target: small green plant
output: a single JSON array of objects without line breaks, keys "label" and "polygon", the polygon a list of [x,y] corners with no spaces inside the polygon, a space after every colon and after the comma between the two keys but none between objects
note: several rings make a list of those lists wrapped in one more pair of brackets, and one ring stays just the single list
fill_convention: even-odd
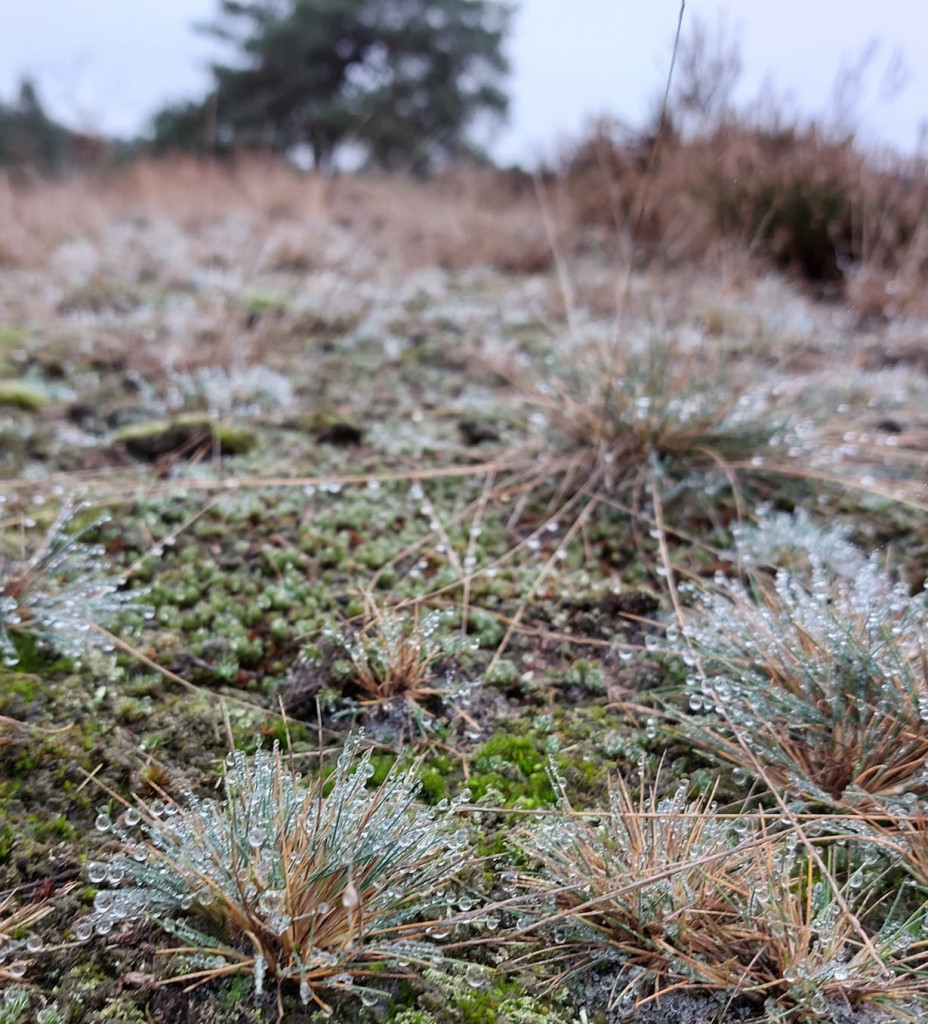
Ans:
[{"label": "small green plant", "polygon": [[691,709],[711,712],[686,718],[684,729],[703,748],[740,766],[748,764],[745,747],[762,763],[773,783],[800,799],[832,805],[866,807],[876,800],[909,800],[928,792],[928,752],[925,601],[893,583],[872,559],[851,578],[837,577],[812,555],[807,583],[781,570],[773,580],[756,573],[752,587],[719,576],[717,589],[699,594],[696,609],[683,629],[684,659],[691,664]]},{"label": "small green plant", "polygon": [[114,830],[123,848],[106,860],[91,862],[87,875],[94,884],[110,883],[96,894],[93,913],[74,928],[79,938],[108,934],[118,920],[148,915],[185,943],[172,951],[191,958],[183,980],[192,981],[242,974],[251,975],[258,995],[267,976],[297,983],[303,1000],[325,1007],[320,990],[356,992],[366,1004],[379,999],[378,979],[408,975],[443,958],[436,941],[451,931],[449,899],[456,875],[467,860],[468,831],[453,824],[457,803],[430,810],[417,806],[419,762],[406,770],[394,765],[375,792],[366,788],[373,771],[369,751],[357,756],[358,737],[348,741],[329,780],[320,776],[306,785],[286,767],[279,749],[250,757],[234,751],[226,758],[224,803],[188,795],[184,807],[166,799],[128,807],[115,826],[105,812],[96,820],[99,831]]},{"label": "small green plant", "polygon": [[91,645],[104,642],[92,629],[93,624],[102,624],[137,601],[138,593],[120,590],[120,581],[107,564],[103,547],[86,540],[109,519],[102,516],[72,532],[68,528],[85,509],[65,504],[32,554],[11,558],[6,555],[0,563],[0,651],[4,664],[11,666],[19,662],[20,654],[14,639],[17,634],[33,637],[42,645],[69,657],[78,658]]},{"label": "small green plant", "polygon": [[20,986],[12,986],[3,991],[0,1001],[0,1024],[25,1024],[25,1022],[34,1020],[38,1024],[66,1024],[66,1017],[56,1004],[46,1006],[36,1010],[34,1016],[29,1015],[30,999],[28,988]]},{"label": "small green plant", "polygon": [[29,1005],[29,997],[28,992],[23,986],[13,986],[3,991],[3,997],[0,1001],[0,1024],[19,1024]]}]

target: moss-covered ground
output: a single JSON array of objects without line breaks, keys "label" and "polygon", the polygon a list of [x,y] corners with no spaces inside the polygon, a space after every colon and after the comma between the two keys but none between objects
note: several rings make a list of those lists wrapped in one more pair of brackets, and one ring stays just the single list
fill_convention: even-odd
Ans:
[{"label": "moss-covered ground", "polygon": [[[755,518],[759,507],[807,510],[822,522],[843,523],[862,550],[883,550],[894,572],[917,589],[924,575],[928,533],[924,517],[928,381],[888,354],[924,325],[861,326],[839,309],[814,304],[786,281],[764,278],[724,287],[710,271],[634,276],[619,319],[576,308],[568,321],[556,276],[408,266],[401,254],[375,262],[366,255],[364,233],[309,218],[287,228],[318,255],[283,271],[268,255],[281,228],[242,207],[192,229],[169,212],[114,215],[99,234],[65,243],[40,267],[0,268],[0,572],[37,548],[65,499],[109,516],[83,540],[101,545],[100,566],[136,600],[108,620],[80,658],[61,656],[51,635],[35,643],[26,623],[11,624],[20,662],[0,669],[0,893],[49,903],[40,952],[26,956],[30,1014],[71,1022],[253,1022],[277,1019],[274,998],[254,1001],[248,980],[215,981],[194,991],[164,985],[163,936],[152,926],[134,923],[90,943],[76,943],[71,926],[94,901],[85,865],[102,847],[93,819],[113,797],[213,791],[231,739],[246,752],[281,741],[300,759],[362,727],[374,750],[375,786],[397,757],[423,756],[422,799],[435,804],[470,789],[470,822],[490,892],[503,871],[521,869],[510,837],[555,806],[552,778],[559,778],[577,809],[603,808],[610,776],[658,775],[669,792],[682,780],[723,802],[744,796],[728,767],[714,765],[677,734],[663,712],[679,698],[686,669],[660,652],[672,610],[666,567],[699,581],[731,570],[732,524]],[[583,345],[609,350],[617,323],[620,348],[673,337],[684,357],[708,349],[816,433],[817,455],[802,432],[770,476],[762,471],[778,441],[724,467],[692,453],[693,465],[658,459],[617,481],[581,466],[585,451],[538,396]],[[397,986],[390,1004],[335,1003],[336,1019],[429,1024],[537,1024],[618,1019],[602,976],[551,987],[528,970],[500,970],[480,986],[430,975]],[[372,609],[417,618],[437,609],[448,653],[427,666],[422,694],[372,702],[357,685],[343,648],[370,626]],[[286,990],[283,1018],[296,1024],[319,1015]],[[746,1020],[753,1005],[738,1003],[711,1005],[712,1019]],[[695,998],[668,1021],[694,1019],[710,1004]],[[722,335],[703,326],[720,305],[726,308]],[[665,474],[655,503],[652,472]],[[580,262],[571,273],[605,273]]]}]

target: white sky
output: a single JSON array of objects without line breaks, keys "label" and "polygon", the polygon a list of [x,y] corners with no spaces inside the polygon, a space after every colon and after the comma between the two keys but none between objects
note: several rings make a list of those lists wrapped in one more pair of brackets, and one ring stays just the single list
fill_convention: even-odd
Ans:
[{"label": "white sky", "polygon": [[[119,133],[142,131],[153,111],[166,101],[201,96],[208,81],[206,65],[214,43],[192,31],[192,24],[209,18],[219,4],[211,0],[0,0],[0,97],[12,99],[20,75],[32,74],[50,111],[76,127]],[[713,28],[721,11],[741,37],[744,71],[740,96],[752,99],[766,79],[804,115],[827,112],[840,66],[858,58],[871,39],[881,43],[868,78],[870,87],[859,105],[859,122],[870,141],[886,141],[904,150],[915,147],[921,122],[928,117],[928,2],[917,0],[688,0],[684,22],[700,15]],[[521,0],[509,46],[513,67],[509,126],[498,133],[492,151],[501,160],[529,160],[555,151],[557,140],[577,135],[588,117],[607,114],[639,123],[664,84],[680,0]],[[884,69],[894,52],[901,54],[910,77],[906,89],[891,104],[877,98]]]}]

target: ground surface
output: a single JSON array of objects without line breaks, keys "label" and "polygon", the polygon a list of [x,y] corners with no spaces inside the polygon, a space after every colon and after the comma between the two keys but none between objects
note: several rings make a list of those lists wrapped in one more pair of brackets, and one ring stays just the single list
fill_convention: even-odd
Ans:
[{"label": "ground surface", "polygon": [[[719,781],[719,805],[739,798],[730,773],[688,745],[665,717],[686,672],[660,652],[671,611],[666,559],[683,575],[710,582],[732,548],[731,525],[766,506],[840,525],[864,552],[879,549],[897,576],[918,589],[928,543],[923,513],[928,400],[927,328],[918,322],[863,322],[839,305],[819,304],[782,279],[712,270],[618,274],[604,257],[579,257],[567,268],[575,303],[552,268],[532,275],[422,265],[320,212],[275,218],[236,204],[200,219],[142,206],[61,243],[38,266],[0,267],[0,463],[8,579],[36,548],[64,502],[76,504],[70,532],[103,511],[111,518],[84,538],[104,548],[95,565],[137,599],[103,623],[113,633],[80,654],[11,629],[20,661],[0,675],[0,898],[47,900],[41,953],[22,955],[33,1017],[43,1003],[69,1021],[241,1021],[276,1019],[274,996],[253,1003],[249,984],[216,981],[192,993],[155,983],[164,974],[156,926],[135,923],[81,945],[71,930],[94,901],[86,863],[107,848],[93,821],[112,796],[214,791],[231,737],[246,752],[286,741],[305,766],[320,742],[331,752],[360,724],[374,750],[375,784],[397,755],[424,754],[423,799],[434,804],[467,788],[485,813],[467,812],[480,854],[498,857],[482,874],[491,899],[513,835],[554,806],[550,764],[576,808],[603,809],[610,774],[660,776],[669,792],[684,778],[697,793]],[[588,353],[640,353],[671,341],[669,359],[718,369],[768,417],[787,413],[794,436],[781,454],[777,438],[722,472],[703,457],[671,474],[657,506],[647,463],[611,476],[559,418],[567,406],[547,382],[593,375],[572,394],[582,405],[604,370]],[[352,999],[336,1006],[336,1018],[489,1021],[619,1020],[609,971],[551,988],[535,973],[507,973],[503,965],[491,986],[438,991],[432,981],[405,984],[369,1012]],[[395,614],[408,630],[434,609],[443,615],[419,699],[372,700],[346,666],[345,644]],[[639,1021],[765,1020],[762,1000],[693,992],[630,1011]],[[310,1019],[294,991],[284,989],[286,1020]],[[874,1020],[880,1016],[846,1007],[813,1019]],[[58,570],[37,563],[35,591]],[[780,470],[764,477],[774,447]],[[492,964],[497,946],[472,955]]]}]

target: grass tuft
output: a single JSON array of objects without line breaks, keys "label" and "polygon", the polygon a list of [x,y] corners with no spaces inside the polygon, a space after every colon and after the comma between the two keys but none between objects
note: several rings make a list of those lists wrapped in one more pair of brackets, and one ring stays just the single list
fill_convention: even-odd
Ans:
[{"label": "grass tuft", "polygon": [[331,626],[323,632],[324,639],[338,655],[332,666],[333,673],[341,684],[356,692],[363,705],[378,706],[401,702],[420,723],[424,723],[427,713],[422,705],[450,694],[451,684],[439,680],[440,671],[465,645],[465,640],[448,629],[446,613],[435,609],[419,617],[418,607],[412,614],[380,608],[369,601],[361,625],[354,630],[349,624],[340,629]]},{"label": "grass tuft", "polygon": [[667,475],[679,481],[693,471],[711,471],[730,464],[749,465],[754,458],[759,467],[786,447],[788,426],[783,415],[772,408],[762,390],[752,390],[722,371],[722,352],[687,351],[678,343],[652,338],[640,347],[597,342],[575,344],[568,358],[541,381],[528,378],[520,382],[530,399],[542,410],[550,440],[561,455],[572,460],[571,473],[583,474],[585,486],[627,494],[642,489],[646,474],[656,465]]},{"label": "grass tuft", "polygon": [[99,831],[115,830],[122,851],[89,866],[90,881],[110,884],[97,892],[93,914],[76,925],[78,937],[108,933],[118,921],[147,914],[184,943],[170,952],[186,955],[189,965],[179,980],[194,983],[236,974],[250,975],[259,996],[266,976],[298,984],[302,999],[325,1008],[322,990],[357,993],[364,1002],[376,1001],[385,978],[409,976],[424,965],[441,963],[442,954],[436,940],[450,932],[448,895],[467,858],[468,830],[454,827],[454,804],[438,812],[417,806],[419,762],[405,770],[395,765],[375,792],[366,788],[373,771],[369,751],[357,757],[358,737],[347,743],[330,780],[319,776],[306,784],[286,766],[279,749],[250,757],[234,751],[226,759],[223,803],[188,795],[185,807],[166,799],[128,807],[115,826],[104,812],[96,821]]},{"label": "grass tuft", "polygon": [[29,636],[48,648],[68,657],[79,658],[89,646],[102,641],[91,625],[101,625],[136,601],[138,595],[120,590],[120,580],[107,566],[102,545],[88,542],[87,538],[109,520],[104,515],[73,531],[70,526],[85,512],[82,507],[65,504],[34,550],[10,558],[7,552],[0,562],[0,655],[7,666],[16,665],[21,659],[15,636]]},{"label": "grass tuft", "polygon": [[685,781],[672,797],[658,798],[656,786],[633,795],[620,780],[611,786],[609,809],[597,817],[577,815],[563,804],[561,813],[527,834],[520,844],[521,852],[538,867],[535,874],[519,876],[519,884],[531,892],[526,911],[537,919],[528,929],[538,945],[529,960],[544,967],[556,987],[573,976],[612,976],[611,1012],[618,1019],[634,1019],[635,1012],[677,990],[718,991],[743,1000],[771,1022],[833,1022],[836,1013],[870,1004],[893,1019],[910,1020],[928,991],[928,959],[921,930],[928,921],[924,905],[913,909],[898,898],[889,908],[881,904],[878,878],[866,879],[862,867],[835,883],[833,872],[822,875],[794,829],[785,830],[758,814],[720,815],[710,797],[687,802]]},{"label": "grass tuft", "polygon": [[769,772],[771,780],[794,797],[835,807],[867,807],[873,800],[910,802],[928,792],[928,729],[928,681],[925,643],[926,609],[923,597],[912,598],[871,559],[851,578],[836,576],[813,555],[807,583],[781,569],[772,580],[757,573],[751,587],[719,576],[717,590],[702,592],[684,628],[685,659],[698,670],[691,677],[690,709],[710,712],[686,718],[685,733],[702,748],[738,765],[744,764],[746,746]]}]

